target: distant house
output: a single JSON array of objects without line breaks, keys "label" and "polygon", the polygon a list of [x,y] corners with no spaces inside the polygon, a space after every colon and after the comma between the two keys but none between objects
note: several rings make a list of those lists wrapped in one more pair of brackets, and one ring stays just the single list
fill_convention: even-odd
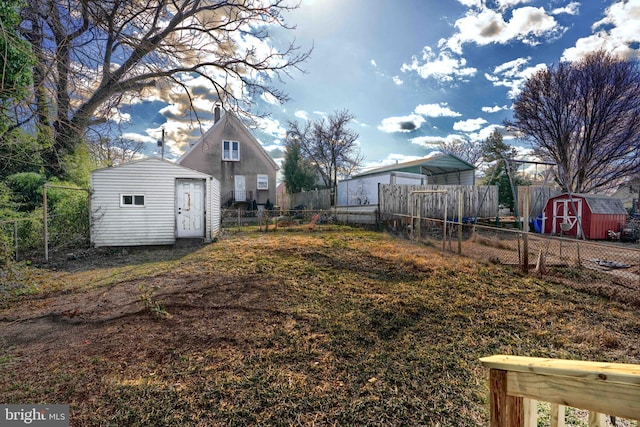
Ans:
[{"label": "distant house", "polygon": [[542,219],[542,231],[547,234],[561,234],[570,236],[583,237],[590,239],[607,239],[609,230],[619,232],[626,222],[627,212],[618,198],[589,194],[575,194],[563,194],[549,198],[544,209]]},{"label": "distant house", "polygon": [[638,212],[640,209],[640,178],[635,178],[619,186],[615,192],[612,196],[622,200],[623,206],[629,211]]},{"label": "distant house", "polygon": [[378,184],[442,185],[475,185],[475,166],[455,156],[447,154],[437,154],[426,158],[375,168],[356,175],[349,179],[340,181],[338,187],[337,205],[346,206],[374,204],[378,204]]},{"label": "distant house", "polygon": [[276,173],[278,168],[275,162],[237,116],[230,112],[226,112],[220,118],[220,109],[216,106],[214,125],[178,160],[177,164],[214,176],[221,184],[221,206],[227,206],[250,207],[254,200],[259,207],[264,206],[268,201],[271,205],[276,203]]},{"label": "distant house", "polygon": [[94,170],[91,174],[91,242],[95,247],[112,246],[163,245],[176,243],[177,239],[192,238],[210,241],[218,234],[220,222],[220,194],[218,181],[209,175],[157,158],[147,158],[117,166]]}]

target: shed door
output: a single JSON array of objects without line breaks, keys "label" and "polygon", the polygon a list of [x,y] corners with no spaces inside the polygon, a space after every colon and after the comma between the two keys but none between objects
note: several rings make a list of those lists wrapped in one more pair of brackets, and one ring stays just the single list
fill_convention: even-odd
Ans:
[{"label": "shed door", "polygon": [[176,204],[177,238],[191,238],[204,237],[205,212],[204,208],[205,180],[178,179],[176,182]]},{"label": "shed door", "polygon": [[[582,237],[580,221],[582,221],[582,199],[578,199],[574,198],[573,201],[566,199],[554,200],[553,205],[554,212],[553,217],[553,226],[552,233],[557,234],[563,233],[562,234]],[[569,224],[566,226],[567,230],[563,230],[561,226],[562,223]]]}]

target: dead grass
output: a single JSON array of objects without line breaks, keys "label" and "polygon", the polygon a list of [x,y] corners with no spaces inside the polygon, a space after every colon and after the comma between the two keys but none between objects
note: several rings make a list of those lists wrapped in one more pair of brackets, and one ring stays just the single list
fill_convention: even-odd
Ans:
[{"label": "dead grass", "polygon": [[[0,387],[4,403],[71,403],[71,426],[125,426],[370,425],[480,426],[488,424],[487,374],[477,359],[494,353],[640,363],[638,307],[608,301],[531,277],[522,277],[502,267],[442,254],[436,250],[372,232],[322,227],[313,232],[291,227],[284,231],[228,235],[217,243],[193,250],[113,252],[101,268],[95,260],[57,266],[57,271],[35,269],[21,272],[37,290],[26,295],[11,294],[0,314]],[[157,316],[152,307],[161,307],[169,316]]]}]

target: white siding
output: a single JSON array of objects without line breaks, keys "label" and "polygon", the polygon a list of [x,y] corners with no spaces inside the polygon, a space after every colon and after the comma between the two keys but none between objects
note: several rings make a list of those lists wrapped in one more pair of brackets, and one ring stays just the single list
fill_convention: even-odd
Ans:
[{"label": "white siding", "polygon": [[207,220],[211,222],[210,228],[210,235],[212,239],[218,236],[220,231],[221,218],[220,193],[220,182],[215,178],[211,178],[209,187],[210,189],[210,194],[208,200],[210,201],[209,205],[210,209],[207,213]]},{"label": "white siding", "polygon": [[[213,196],[210,176],[160,159],[150,158],[110,168],[101,169],[91,172],[91,213],[92,217],[91,238],[93,246],[122,246],[174,244],[176,239],[175,191],[176,179],[202,179],[208,184],[205,194],[207,206],[211,206],[206,213],[206,222],[205,239],[211,240],[212,219],[216,214],[219,218],[219,209],[213,209],[212,202],[217,199],[219,204],[219,194]],[[145,207],[120,207],[120,194],[143,194],[145,198]]]},{"label": "white siding", "polygon": [[422,185],[426,180],[423,175],[403,172],[386,172],[384,173],[339,181],[338,188],[337,206],[378,205],[378,184],[401,184]]}]

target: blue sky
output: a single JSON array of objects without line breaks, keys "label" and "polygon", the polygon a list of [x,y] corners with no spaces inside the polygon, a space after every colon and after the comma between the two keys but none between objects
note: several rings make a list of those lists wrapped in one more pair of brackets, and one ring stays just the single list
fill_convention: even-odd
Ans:
[{"label": "blue sky", "polygon": [[[257,100],[254,113],[271,115],[259,121],[254,133],[276,160],[282,159],[287,120],[314,120],[340,109],[347,109],[357,117],[352,127],[360,134],[359,143],[367,167],[424,157],[438,148],[439,141],[468,139],[479,143],[511,116],[511,105],[523,81],[535,71],[562,60],[577,60],[587,53],[602,48],[626,57],[638,58],[640,50],[640,0],[619,1],[605,0],[335,0],[302,0],[300,8],[286,15],[287,23],[298,27],[293,31],[274,30],[270,42],[277,47],[293,39],[304,48],[314,47],[311,58],[304,66],[306,74],[295,72],[279,86],[293,99],[284,105],[272,104],[267,96]],[[185,100],[175,96],[169,99],[161,96],[124,110],[123,136],[148,142],[151,151],[161,126],[168,130],[168,158],[176,158],[200,130],[184,121]],[[507,135],[506,142],[518,146],[524,158],[528,149]],[[209,123],[203,120],[204,131]]]}]

